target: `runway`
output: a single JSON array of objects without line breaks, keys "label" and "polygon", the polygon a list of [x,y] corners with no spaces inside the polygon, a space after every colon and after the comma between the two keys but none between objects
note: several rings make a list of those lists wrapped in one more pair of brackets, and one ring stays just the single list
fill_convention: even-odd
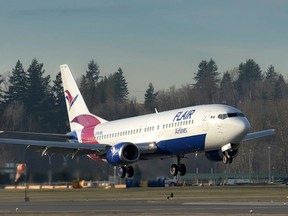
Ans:
[{"label": "runway", "polygon": [[41,213],[45,213],[45,215],[49,215],[49,213],[85,213],[85,215],[113,215],[117,214],[124,215],[134,215],[138,214],[145,215],[196,215],[198,214],[213,215],[217,214],[240,215],[253,213],[259,215],[288,215],[288,203],[275,202],[199,202],[179,201],[170,199],[168,200],[154,201],[112,200],[101,201],[97,200],[89,201],[48,201],[18,202],[0,202],[0,214],[10,213],[9,215],[14,212],[21,213],[28,212],[37,214]]}]

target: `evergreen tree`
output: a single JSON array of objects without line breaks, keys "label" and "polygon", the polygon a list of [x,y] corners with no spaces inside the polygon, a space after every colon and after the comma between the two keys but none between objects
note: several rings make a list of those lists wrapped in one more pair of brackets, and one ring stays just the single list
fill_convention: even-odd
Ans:
[{"label": "evergreen tree", "polygon": [[88,64],[88,70],[86,72],[86,78],[89,82],[90,84],[91,82],[91,86],[96,86],[98,82],[99,78],[100,70],[98,64],[92,59]]},{"label": "evergreen tree", "polygon": [[7,90],[3,91],[3,105],[1,108],[2,118],[5,123],[1,126],[7,130],[25,130],[27,122],[26,121],[26,108],[24,104],[28,94],[27,89],[27,75],[19,59],[16,63],[15,68],[12,69],[12,73],[8,77],[8,86]]},{"label": "evergreen tree", "polygon": [[2,111],[3,107],[4,102],[5,104],[5,99],[6,91],[4,90],[2,84],[3,86],[4,80],[2,75],[0,75],[0,104],[1,106],[0,111]]},{"label": "evergreen tree", "polygon": [[9,85],[8,90],[6,96],[6,100],[7,104],[11,103],[12,102],[16,103],[17,101],[19,102],[23,102],[26,100],[28,92],[27,91],[28,88],[27,83],[27,74],[24,70],[22,63],[21,63],[19,59],[16,64],[15,68],[12,69],[12,73],[8,78]]},{"label": "evergreen tree", "polygon": [[86,72],[85,76],[82,76],[80,83],[80,89],[81,91],[88,108],[91,110],[94,105],[99,101],[100,96],[98,92],[97,91],[97,86],[99,79],[100,70],[98,64],[93,60],[91,60],[88,64],[88,69]]},{"label": "evergreen tree", "polygon": [[225,73],[224,74],[220,84],[220,102],[223,103],[229,104],[231,105],[235,105],[236,102],[235,93],[234,85],[231,77],[229,73],[227,72]]},{"label": "evergreen tree", "polygon": [[118,71],[113,74],[112,78],[113,82],[113,87],[114,93],[115,98],[114,99],[119,102],[127,102],[128,100],[129,91],[128,90],[127,83],[123,74],[123,72],[121,68],[119,68]]},{"label": "evergreen tree", "polygon": [[198,71],[195,75],[194,79],[196,82],[196,87],[200,92],[202,96],[200,97],[203,98],[203,99],[202,103],[211,103],[217,101],[218,92],[218,88],[220,79],[218,78],[219,74],[217,70],[218,70],[218,68],[215,62],[211,59],[209,62],[202,60],[200,64],[198,66]]},{"label": "evergreen tree", "polygon": [[145,107],[149,112],[153,111],[156,107],[157,99],[158,92],[155,93],[153,84],[151,83],[149,83],[149,86],[147,90],[146,91],[145,95],[145,99],[144,103]]},{"label": "evergreen tree", "polygon": [[274,66],[270,65],[265,74],[265,78],[264,83],[265,88],[263,90],[263,98],[266,99],[273,99],[273,98],[275,95],[275,91],[276,85],[278,78],[278,74],[275,70]]},{"label": "evergreen tree", "polygon": [[53,114],[54,118],[50,120],[53,121],[54,128],[57,133],[64,133],[68,131],[67,122],[68,124],[67,113],[66,104],[64,95],[62,81],[61,77],[61,73],[60,72],[56,75],[56,79],[53,82],[52,90],[54,98],[55,103],[54,108],[54,112]]},{"label": "evergreen tree", "polygon": [[[35,125],[37,130],[41,130],[46,127],[50,130],[49,126],[49,122],[50,114],[53,112],[54,106],[53,96],[51,92],[51,87],[49,86],[50,80],[50,76],[43,77],[45,70],[43,70],[43,63],[38,63],[37,59],[33,59],[32,62],[27,71],[27,83],[28,87],[27,92],[28,94],[26,99],[25,104],[27,108],[28,114],[30,116],[31,128],[32,126],[32,121],[35,128]],[[37,125],[38,122],[38,127]]]},{"label": "evergreen tree", "polygon": [[274,66],[272,65],[271,64],[266,72],[266,74],[265,79],[271,83],[273,83],[277,80],[278,76],[278,74],[275,70]]},{"label": "evergreen tree", "polygon": [[287,89],[288,91],[286,83],[283,76],[281,75],[279,75],[278,79],[276,81],[273,93],[273,97],[276,101],[277,100],[283,99],[287,97],[287,92],[288,94]]},{"label": "evergreen tree", "polygon": [[241,63],[239,66],[239,76],[237,81],[237,85],[239,93],[242,99],[254,99],[258,98],[262,95],[260,90],[259,92],[259,90],[262,79],[262,74],[261,70],[259,66],[254,60],[250,59],[248,59],[245,63]]}]

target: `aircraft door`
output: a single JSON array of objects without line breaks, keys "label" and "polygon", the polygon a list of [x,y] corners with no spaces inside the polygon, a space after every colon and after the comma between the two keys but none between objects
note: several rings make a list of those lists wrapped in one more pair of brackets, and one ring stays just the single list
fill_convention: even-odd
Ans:
[{"label": "aircraft door", "polygon": [[210,114],[210,112],[208,111],[204,113],[202,121],[202,127],[203,131],[207,131],[208,129],[208,122]]}]

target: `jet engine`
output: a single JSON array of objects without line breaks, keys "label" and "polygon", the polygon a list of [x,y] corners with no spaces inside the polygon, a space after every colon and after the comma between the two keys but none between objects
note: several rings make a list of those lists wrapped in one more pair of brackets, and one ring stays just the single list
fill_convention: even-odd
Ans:
[{"label": "jet engine", "polygon": [[122,142],[124,143],[119,143],[113,146],[107,151],[106,158],[108,162],[112,165],[116,166],[121,165],[125,165],[133,163],[140,159],[140,153],[139,149],[135,144],[126,142]]},{"label": "jet engine", "polygon": [[[205,156],[206,156],[208,160],[216,162],[219,161],[223,161],[223,158],[225,153],[220,150],[213,150],[211,151],[205,152]],[[228,152],[230,157],[234,158],[236,157],[238,153],[238,149],[234,149]]]}]

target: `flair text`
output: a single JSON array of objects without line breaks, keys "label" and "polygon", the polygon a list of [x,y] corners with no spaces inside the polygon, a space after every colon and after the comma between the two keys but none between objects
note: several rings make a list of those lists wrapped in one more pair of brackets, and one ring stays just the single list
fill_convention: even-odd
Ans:
[{"label": "flair text", "polygon": [[191,119],[192,114],[196,111],[194,110],[188,110],[184,112],[181,112],[183,111],[177,113],[174,118],[173,121],[173,122],[178,121]]}]

